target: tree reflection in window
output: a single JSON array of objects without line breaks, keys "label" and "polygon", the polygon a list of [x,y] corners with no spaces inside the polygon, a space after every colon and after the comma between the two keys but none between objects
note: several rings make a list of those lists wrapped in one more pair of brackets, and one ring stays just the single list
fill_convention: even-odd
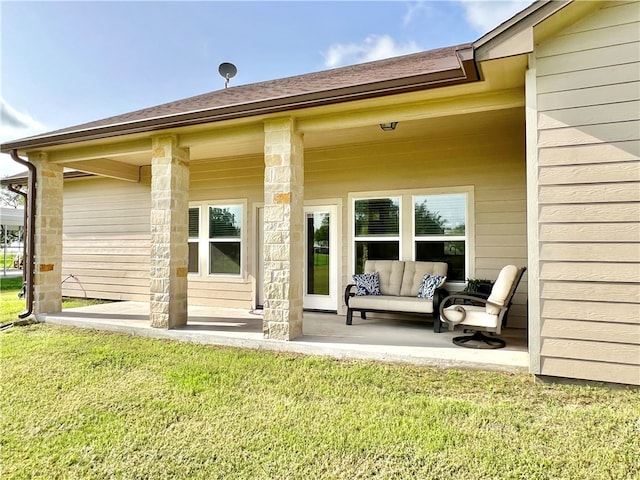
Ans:
[{"label": "tree reflection in window", "polygon": [[388,198],[380,198],[356,200],[354,209],[355,231],[355,272],[361,274],[364,270],[364,264],[366,260],[398,260],[400,249],[400,205],[399,198]]},{"label": "tree reflection in window", "polygon": [[238,205],[215,207],[209,207],[209,273],[214,274],[228,274],[239,275],[241,272],[241,266],[242,206]]},{"label": "tree reflection in window", "polygon": [[447,195],[435,195],[414,197],[414,221],[415,259],[422,261],[441,261],[449,264],[448,279],[461,281],[465,280],[466,220],[466,194],[449,194]]}]

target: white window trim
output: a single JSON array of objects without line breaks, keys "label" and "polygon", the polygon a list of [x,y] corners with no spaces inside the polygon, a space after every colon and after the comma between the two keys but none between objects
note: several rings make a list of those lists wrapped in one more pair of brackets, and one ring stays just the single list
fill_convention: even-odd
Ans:
[{"label": "white window trim", "polygon": [[202,230],[201,225],[202,210],[201,205],[197,205],[190,204],[188,208],[189,210],[194,209],[198,209],[198,237],[188,237],[188,243],[196,243],[198,246],[198,272],[188,272],[188,275],[192,277],[196,277],[200,276],[201,271],[201,266],[200,239]]},{"label": "white window trim", "polygon": [[[403,211],[403,196],[397,191],[387,191],[385,192],[368,192],[362,195],[356,194],[349,194],[350,236],[350,240],[351,246],[349,250],[349,255],[350,275],[355,274],[356,245],[356,241],[397,241],[399,245],[398,257],[401,261],[403,258],[403,237],[402,232],[405,225]],[[399,217],[399,234],[396,236],[371,236],[355,237],[355,201],[378,199],[380,198],[398,199]]]},{"label": "white window trim", "polygon": [[[232,282],[238,281],[242,282],[246,281],[247,273],[247,256],[248,212],[247,199],[218,199],[188,203],[190,208],[198,207],[200,210],[200,234],[198,242],[199,244],[199,273],[190,273],[189,276],[194,279],[217,279]],[[242,209],[242,214],[240,244],[240,274],[223,274],[209,273],[209,207],[227,207],[229,206],[240,206]],[[234,242],[238,242],[237,238],[227,239]],[[226,240],[216,238],[215,241],[224,241]]]},{"label": "white window trim", "polygon": [[[413,210],[413,197],[418,196],[463,193],[467,195],[465,236],[465,266],[466,278],[473,278],[475,273],[475,190],[474,185],[462,185],[462,186],[427,188],[416,189],[348,192],[348,221],[350,247],[348,253],[349,277],[354,274],[355,270],[355,201],[379,198],[400,198],[400,236],[399,259],[406,261],[415,259],[415,230]],[[449,283],[462,285],[464,282],[457,281]],[[457,236],[447,237],[447,240],[455,240]],[[369,237],[358,237],[359,241]],[[377,241],[381,237],[374,237]],[[396,237],[388,237],[392,239]]]},{"label": "white window trim", "polygon": [[[475,236],[474,230],[475,218],[473,206],[474,204],[474,189],[471,185],[464,187],[454,187],[431,189],[427,192],[415,193],[411,195],[411,243],[412,259],[415,260],[416,256],[416,241],[465,241],[465,274],[463,280],[459,280],[447,281],[448,284],[458,284],[462,285],[466,284],[466,278],[471,278],[476,275],[471,273],[471,266],[475,264],[475,260],[471,262],[471,252],[475,252],[475,248],[470,247],[472,240]],[[416,197],[427,196],[447,195],[450,194],[466,194],[465,221],[465,235],[447,236],[417,236],[415,232],[415,219],[414,210]]]}]

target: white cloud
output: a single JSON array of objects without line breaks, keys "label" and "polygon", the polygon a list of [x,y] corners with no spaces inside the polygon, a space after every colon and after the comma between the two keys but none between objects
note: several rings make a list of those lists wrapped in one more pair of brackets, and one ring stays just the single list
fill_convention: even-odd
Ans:
[{"label": "white cloud", "polygon": [[10,140],[21,138],[43,132],[47,129],[42,123],[34,119],[28,114],[20,112],[10,105],[4,98],[0,97],[0,141],[4,142]]},{"label": "white cloud", "polygon": [[530,0],[516,0],[490,1],[468,0],[460,0],[465,10],[465,16],[468,24],[478,32],[484,34],[496,27],[533,2]]},{"label": "white cloud", "polygon": [[[27,114],[20,112],[10,105],[4,98],[0,97],[0,143],[18,139],[41,133],[48,129],[44,125]],[[20,165],[12,160],[9,155],[0,155],[0,177],[11,175],[25,170],[24,166]]]},{"label": "white cloud", "polygon": [[338,44],[331,45],[324,55],[325,59],[325,66],[329,68],[368,62],[422,51],[417,43],[412,41],[404,44],[396,44],[395,40],[388,35],[370,35],[360,43]]},{"label": "white cloud", "polygon": [[427,5],[424,1],[420,1],[409,4],[407,7],[407,10],[404,16],[403,21],[403,25],[407,25],[411,23],[417,15],[423,12],[429,12],[429,9]]}]

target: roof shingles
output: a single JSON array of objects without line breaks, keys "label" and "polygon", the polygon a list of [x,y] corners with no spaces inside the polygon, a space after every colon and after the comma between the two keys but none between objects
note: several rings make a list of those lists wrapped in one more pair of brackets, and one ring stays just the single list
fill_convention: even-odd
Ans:
[{"label": "roof shingles", "polygon": [[300,102],[313,101],[327,103],[351,99],[357,94],[362,95],[374,92],[385,85],[406,88],[414,83],[423,85],[429,81],[462,80],[470,72],[465,72],[457,51],[471,49],[470,44],[438,49],[350,66],[223,89],[123,114],[34,136],[2,145],[2,151],[31,146],[43,146],[81,140],[89,133],[104,129],[110,129],[110,133],[105,132],[103,136],[112,136],[131,132],[136,124],[153,122],[155,128],[150,127],[145,130],[157,129],[167,125],[162,119],[170,120],[189,115],[189,124],[212,121],[218,112],[242,116],[243,112],[254,111],[255,107],[269,104],[273,109],[277,106],[280,111],[299,106]]}]

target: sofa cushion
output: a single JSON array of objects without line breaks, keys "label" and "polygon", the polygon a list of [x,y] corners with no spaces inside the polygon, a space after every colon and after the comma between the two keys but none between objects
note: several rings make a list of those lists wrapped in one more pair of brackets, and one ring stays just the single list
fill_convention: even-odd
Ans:
[{"label": "sofa cushion", "polygon": [[352,276],[353,280],[356,285],[356,296],[376,295],[380,295],[380,287],[379,276],[378,272],[373,272],[375,273],[356,274]]},{"label": "sofa cushion", "polygon": [[349,307],[355,309],[367,309],[396,312],[415,313],[433,313],[433,301],[414,297],[406,297],[382,295],[380,296],[359,296],[351,297],[349,301]]},{"label": "sofa cushion", "polygon": [[405,296],[417,297],[421,282],[426,274],[437,275],[447,277],[448,264],[444,262],[405,261],[401,292],[400,290],[400,295]]},{"label": "sofa cushion", "polygon": [[380,291],[382,295],[400,295],[400,291],[402,283],[405,263],[404,261],[390,260],[367,260],[365,263],[365,273],[371,273],[378,272],[380,284]]},{"label": "sofa cushion", "polygon": [[425,299],[433,299],[434,294],[436,289],[442,285],[445,281],[446,277],[438,275],[425,274],[421,282],[417,296],[418,298]]}]

